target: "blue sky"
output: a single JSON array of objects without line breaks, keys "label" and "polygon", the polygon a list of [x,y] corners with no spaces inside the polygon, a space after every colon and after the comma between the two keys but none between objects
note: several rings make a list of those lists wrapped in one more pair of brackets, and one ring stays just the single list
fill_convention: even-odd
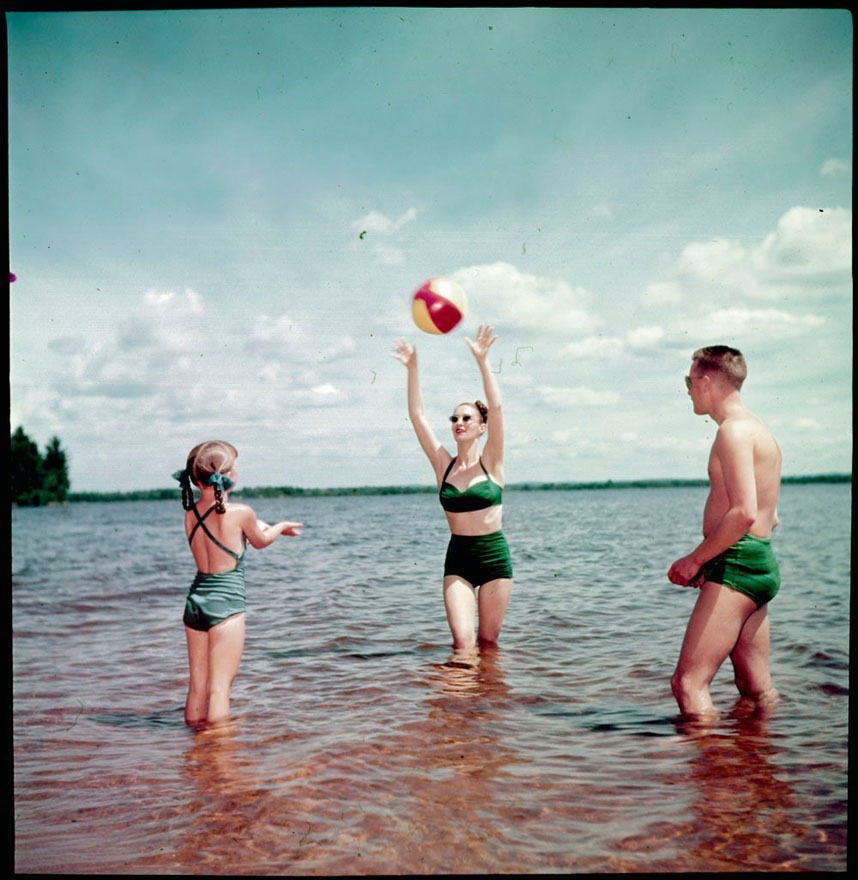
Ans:
[{"label": "blue sky", "polygon": [[[69,454],[72,490],[129,490],[166,486],[191,447],[203,439],[224,438],[236,444],[246,485],[342,486],[432,482],[432,475],[407,421],[404,369],[388,355],[394,338],[404,335],[418,346],[426,411],[440,436],[449,437],[446,418],[457,402],[483,395],[465,340],[482,320],[495,325],[494,363],[505,400],[508,481],[702,477],[715,425],[692,414],[682,381],[694,349],[721,342],[742,348],[750,367],[743,398],[779,437],[787,475],[851,470],[852,446],[852,20],[845,10],[439,9],[401,7],[7,14],[9,62],[10,253],[11,427],[21,426],[42,446],[56,434]],[[447,337],[423,335],[410,320],[410,295],[423,281],[438,275],[456,279],[468,294],[468,318]]]}]

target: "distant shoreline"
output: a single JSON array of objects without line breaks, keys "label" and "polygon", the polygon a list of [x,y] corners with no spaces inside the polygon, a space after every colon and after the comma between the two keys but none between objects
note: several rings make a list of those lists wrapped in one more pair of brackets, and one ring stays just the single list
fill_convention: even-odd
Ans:
[{"label": "distant shoreline", "polygon": [[[431,485],[404,485],[400,486],[372,486],[321,488],[305,488],[289,486],[275,487],[250,487],[237,490],[230,494],[236,498],[263,498],[427,494],[437,492],[437,488]],[[640,479],[636,480],[612,480],[589,482],[527,482],[507,484],[506,489],[523,491],[579,491],[613,489],[647,488],[701,487],[709,485],[707,479]],[[67,500],[72,503],[89,502],[177,499],[180,494],[177,487],[170,488],[121,492],[70,492]],[[786,476],[782,478],[782,484],[828,483],[852,483],[852,474],[821,474],[804,476]]]}]

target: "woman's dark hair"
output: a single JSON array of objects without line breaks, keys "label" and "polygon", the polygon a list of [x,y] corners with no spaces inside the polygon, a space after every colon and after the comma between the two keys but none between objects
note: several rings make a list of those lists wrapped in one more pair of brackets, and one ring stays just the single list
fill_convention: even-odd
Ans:
[{"label": "woman's dark hair", "polygon": [[477,401],[471,402],[464,402],[458,405],[461,406],[472,406],[476,408],[480,415],[481,422],[485,424],[489,410],[487,405],[478,399]]}]

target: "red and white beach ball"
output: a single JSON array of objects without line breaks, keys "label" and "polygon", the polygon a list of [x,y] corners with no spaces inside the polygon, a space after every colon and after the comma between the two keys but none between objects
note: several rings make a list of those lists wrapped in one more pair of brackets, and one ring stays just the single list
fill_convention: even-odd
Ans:
[{"label": "red and white beach ball", "polygon": [[412,301],[412,313],[413,319],[418,328],[427,333],[434,334],[446,334],[456,327],[465,315],[466,309],[466,300],[465,293],[459,285],[445,278],[434,278],[426,282],[414,293]]}]

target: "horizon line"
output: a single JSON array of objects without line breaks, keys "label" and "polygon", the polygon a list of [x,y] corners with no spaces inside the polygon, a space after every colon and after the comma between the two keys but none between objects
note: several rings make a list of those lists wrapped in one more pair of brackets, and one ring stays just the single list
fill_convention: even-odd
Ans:
[{"label": "horizon line", "polygon": [[[236,489],[232,494],[238,497],[259,497],[283,495],[307,496],[375,494],[409,494],[432,493],[438,491],[432,484],[387,484],[331,487],[269,486],[251,486]],[[617,480],[611,479],[595,481],[525,481],[505,484],[504,489],[527,491],[586,490],[630,488],[690,487],[709,485],[708,477],[695,478],[644,478]],[[105,500],[110,498],[123,499],[149,499],[172,498],[181,490],[177,487],[122,491],[86,490],[68,492],[68,501]],[[820,483],[852,483],[852,473],[831,472],[822,474],[802,475],[788,475],[781,478],[781,484]]]}]

